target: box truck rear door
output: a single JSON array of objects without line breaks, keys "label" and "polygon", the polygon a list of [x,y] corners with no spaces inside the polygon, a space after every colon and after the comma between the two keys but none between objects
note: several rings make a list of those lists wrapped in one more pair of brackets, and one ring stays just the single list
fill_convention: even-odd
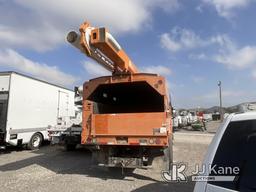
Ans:
[{"label": "box truck rear door", "polygon": [[58,118],[61,117],[67,117],[68,115],[68,109],[69,103],[68,105],[69,97],[68,93],[60,91],[58,93]]},{"label": "box truck rear door", "polygon": [[6,93],[0,93],[0,132],[5,132],[6,128],[7,114],[7,108],[8,98],[8,94]]}]

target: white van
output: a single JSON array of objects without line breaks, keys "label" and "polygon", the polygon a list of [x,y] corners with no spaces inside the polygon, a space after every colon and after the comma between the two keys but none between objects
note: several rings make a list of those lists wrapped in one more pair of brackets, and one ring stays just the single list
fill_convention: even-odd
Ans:
[{"label": "white van", "polygon": [[53,126],[57,124],[59,118],[75,116],[74,99],[74,91],[40,80],[14,72],[0,72],[0,144],[1,148],[5,148],[6,145],[10,145],[14,146],[27,144],[30,149],[34,149],[39,147],[43,140],[48,140],[48,133],[46,129],[50,126]]}]

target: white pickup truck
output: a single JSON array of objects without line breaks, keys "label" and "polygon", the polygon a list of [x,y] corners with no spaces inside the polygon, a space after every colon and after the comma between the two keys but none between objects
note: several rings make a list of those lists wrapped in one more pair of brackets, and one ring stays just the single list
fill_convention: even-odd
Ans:
[{"label": "white pickup truck", "polygon": [[245,191],[247,192],[256,191],[256,120],[256,111],[249,111],[251,112],[246,112],[229,115],[219,128],[209,147],[202,166],[204,166],[205,170],[201,172],[197,180],[194,190],[194,192],[226,192]]}]

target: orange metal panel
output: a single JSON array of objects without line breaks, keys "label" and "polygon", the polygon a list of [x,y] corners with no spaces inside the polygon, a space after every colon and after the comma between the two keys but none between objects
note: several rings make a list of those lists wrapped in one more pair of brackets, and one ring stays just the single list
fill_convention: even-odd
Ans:
[{"label": "orange metal panel", "polygon": [[[162,113],[141,113],[119,114],[92,114],[91,117],[84,125],[82,135],[82,144],[91,143],[93,138],[97,140],[97,144],[118,144],[116,138],[121,137],[127,137],[128,139],[127,145],[132,144],[139,143],[139,139],[145,139],[148,141],[153,138],[160,138],[158,143],[154,141],[154,144],[147,143],[147,145],[160,145],[162,146],[167,145],[168,137],[172,131],[169,123],[171,118],[166,118],[166,112]],[[163,124],[166,128],[168,133],[154,133],[154,128],[158,128],[163,127]]]},{"label": "orange metal panel", "polygon": [[[92,143],[93,139],[96,140],[97,144],[115,144],[119,145],[116,137],[128,137],[128,145],[133,144],[139,143],[140,139],[144,139],[148,141],[151,137],[159,137],[162,139],[157,139],[157,143],[151,144],[154,146],[163,146],[167,145],[168,137],[172,132],[171,127],[171,117],[170,113],[168,92],[166,86],[165,79],[161,76],[154,75],[150,74],[132,74],[128,75],[119,75],[102,77],[94,79],[84,83],[83,101],[83,123],[82,140],[82,144],[87,144]],[[104,84],[127,83],[140,82],[142,81],[146,82],[160,94],[164,96],[164,101],[166,108],[164,112],[146,113],[128,113],[106,114],[93,114],[92,106],[89,111],[87,105],[91,102],[87,100],[90,96],[96,89],[100,85]],[[162,127],[164,125],[167,129],[167,133],[165,134],[154,135],[153,129]]]},{"label": "orange metal panel", "polygon": [[[90,41],[91,45],[99,49],[100,50],[113,62],[116,69],[116,71],[120,71],[116,68],[120,68],[123,72],[138,73],[138,69],[136,67],[132,62],[128,56],[123,49],[118,49],[112,42],[111,44],[111,40],[107,38],[107,29],[105,28],[96,28],[91,31],[91,37]],[[99,32],[101,31],[102,33]]]},{"label": "orange metal panel", "polygon": [[[155,136],[147,137],[139,136],[141,137],[129,136],[128,138],[128,142],[126,143],[118,143],[116,137],[110,136],[99,136],[95,137],[95,143],[93,144],[106,145],[130,145],[147,146],[167,146],[168,144],[168,137],[166,136]],[[141,139],[145,140],[148,142],[141,144],[140,142]],[[150,140],[153,140],[154,142],[155,143],[150,143]]]},{"label": "orange metal panel", "polygon": [[124,75],[108,76],[97,78],[84,83],[84,88],[83,99],[86,100],[96,89],[99,85],[104,84],[127,83],[132,82],[139,82],[143,81],[146,82],[153,88],[162,95],[166,95],[167,96],[168,91],[166,87],[165,79],[164,77],[150,74],[132,74],[130,75]]},{"label": "orange metal panel", "polygon": [[119,136],[126,135],[153,135],[153,128],[161,128],[164,123],[165,125],[166,117],[165,113],[129,113],[127,114],[96,114],[92,115],[94,116],[93,120],[95,123],[95,127],[92,129],[95,129],[95,135],[99,134],[112,135],[121,135]]}]

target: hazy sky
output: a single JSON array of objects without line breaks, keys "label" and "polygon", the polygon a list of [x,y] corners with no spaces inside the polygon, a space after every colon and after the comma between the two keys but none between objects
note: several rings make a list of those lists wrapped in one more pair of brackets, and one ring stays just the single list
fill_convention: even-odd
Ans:
[{"label": "hazy sky", "polygon": [[223,100],[225,106],[247,101],[256,101],[256,27],[255,23],[256,15],[256,0],[185,0],[181,1],[173,0],[60,0],[0,0],[0,71],[11,70],[20,72],[71,88],[76,85],[80,85],[90,78],[108,74],[105,70],[69,45],[65,38],[67,33],[71,30],[76,30],[83,21],[88,20],[94,26],[106,26],[116,38],[142,72],[154,72],[165,76],[168,81],[169,89],[174,107],[203,107],[218,105],[218,92],[217,81],[221,80],[223,84]]}]

